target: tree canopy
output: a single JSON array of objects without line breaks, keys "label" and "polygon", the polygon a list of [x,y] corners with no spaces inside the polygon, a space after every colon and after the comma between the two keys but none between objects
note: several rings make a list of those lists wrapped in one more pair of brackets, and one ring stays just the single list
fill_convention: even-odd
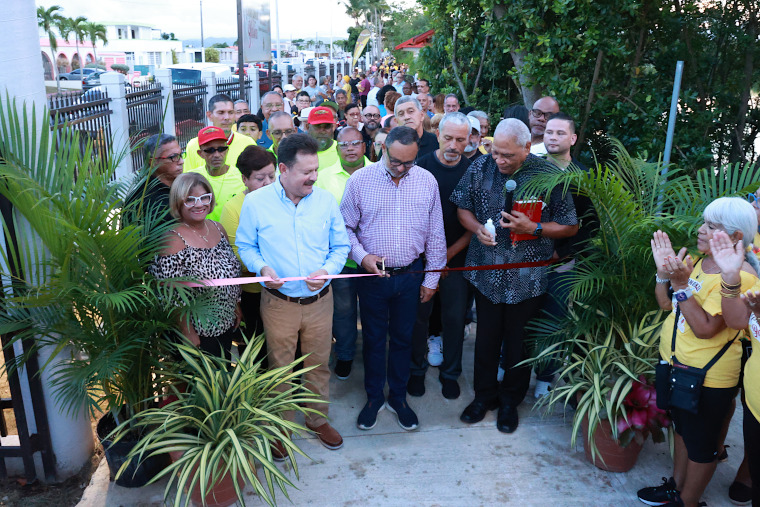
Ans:
[{"label": "tree canopy", "polygon": [[685,62],[672,161],[690,168],[757,160],[754,142],[760,132],[760,100],[750,94],[759,77],[755,62],[758,50],[758,10],[750,0],[675,0],[669,3],[655,0],[588,1],[514,0],[507,5],[498,0],[419,0],[436,33],[431,44],[420,52],[421,74],[430,79],[436,92],[455,92],[469,104],[498,115],[509,105],[521,103],[530,108],[538,96],[554,95],[564,110],[575,117],[583,140],[603,158],[607,151],[606,135],[617,136],[630,151],[645,151],[654,157],[663,150],[676,62]]}]

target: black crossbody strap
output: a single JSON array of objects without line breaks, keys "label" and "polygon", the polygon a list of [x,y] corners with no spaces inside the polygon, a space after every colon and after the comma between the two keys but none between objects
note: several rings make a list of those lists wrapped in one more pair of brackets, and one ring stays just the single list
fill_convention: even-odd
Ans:
[{"label": "black crossbody strap", "polygon": [[[676,303],[676,311],[673,331],[671,347],[671,359],[673,360],[675,359],[676,337],[677,330],[677,326],[680,316],[680,305]],[[694,266],[694,269],[701,262],[702,258],[699,258]]]},{"label": "black crossbody strap", "polygon": [[724,355],[737,338],[743,331],[738,331],[734,338],[725,344],[722,348],[703,368],[704,372],[708,370]]}]

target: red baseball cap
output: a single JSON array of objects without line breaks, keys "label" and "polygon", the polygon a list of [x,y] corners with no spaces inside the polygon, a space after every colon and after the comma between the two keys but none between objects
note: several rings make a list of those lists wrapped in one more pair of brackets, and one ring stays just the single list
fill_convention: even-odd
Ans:
[{"label": "red baseball cap", "polygon": [[312,109],[309,114],[307,122],[311,125],[324,124],[335,124],[334,111],[328,107],[320,106]]},{"label": "red baseball cap", "polygon": [[199,146],[202,146],[207,143],[214,140],[222,140],[227,141],[228,137],[221,128],[214,126],[210,126],[204,128],[200,130],[198,134],[198,138]]}]

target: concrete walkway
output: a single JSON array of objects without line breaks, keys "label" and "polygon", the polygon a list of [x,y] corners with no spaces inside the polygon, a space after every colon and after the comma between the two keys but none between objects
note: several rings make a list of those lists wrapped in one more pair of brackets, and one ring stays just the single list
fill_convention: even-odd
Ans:
[{"label": "concrete walkway", "polygon": [[[635,491],[644,486],[659,485],[662,476],[671,476],[672,466],[667,443],[655,445],[648,440],[633,471],[623,474],[603,472],[586,461],[580,438],[577,450],[569,447],[572,412],[544,416],[533,410],[530,396],[519,408],[520,426],[513,435],[501,434],[495,427],[496,411],[492,412],[480,423],[470,426],[459,421],[459,414],[473,398],[472,382],[474,338],[465,341],[465,371],[460,381],[462,396],[452,402],[441,397],[437,368],[430,368],[426,380],[427,394],[421,398],[409,398],[410,405],[419,415],[420,428],[409,433],[400,428],[394,415],[386,410],[379,412],[377,427],[370,431],[357,430],[356,419],[365,402],[360,350],[350,378],[346,381],[332,380],[330,415],[333,425],[344,436],[345,446],[337,451],[328,451],[313,437],[298,440],[299,446],[314,460],[298,459],[300,479],[294,481],[299,489],[288,492],[293,505],[338,506],[477,506],[482,505],[551,506],[639,506]],[[80,502],[79,506],[157,506],[162,504],[165,481],[139,489],[125,489],[110,483],[107,463],[103,460]],[[730,447],[728,463],[721,463],[703,499],[711,507],[731,505],[726,493],[742,458],[741,411],[738,407],[727,440]],[[248,506],[265,505],[251,493],[246,502]],[[282,495],[278,495],[279,505],[292,504]]]}]

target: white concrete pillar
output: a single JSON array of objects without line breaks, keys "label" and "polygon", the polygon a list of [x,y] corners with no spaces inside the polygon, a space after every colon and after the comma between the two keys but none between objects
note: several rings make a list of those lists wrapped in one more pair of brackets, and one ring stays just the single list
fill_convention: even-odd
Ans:
[{"label": "white concrete pillar", "polygon": [[[46,109],[46,94],[34,0],[16,0],[3,3],[3,14],[0,18],[0,68],[17,70],[0,72],[0,101],[5,102],[6,93],[15,100],[20,114],[26,104],[26,117],[30,120],[34,106],[38,129],[49,128],[49,119]],[[91,455],[93,450],[93,438],[89,420],[84,411],[73,414],[63,413],[53,398],[53,392],[49,381],[52,370],[48,369],[41,374],[44,400],[47,412],[57,477],[61,480],[76,474]],[[25,409],[31,432],[36,432],[26,371],[19,372]],[[23,469],[18,468],[21,460],[8,461],[8,471],[12,474],[22,473]],[[38,453],[35,457],[38,478],[45,480]],[[43,350],[38,360],[40,365],[44,364],[51,350]],[[19,216],[20,224],[26,223]],[[49,368],[55,368],[55,360]],[[2,270],[7,272],[7,265]],[[5,248],[4,242],[0,247]]]},{"label": "white concrete pillar", "polygon": [[[207,92],[206,103],[211,98],[217,94],[216,81],[215,73],[210,71],[202,71],[201,76],[201,80],[206,83],[207,87]],[[254,73],[257,74],[257,72]]]},{"label": "white concrete pillar", "polygon": [[127,110],[126,98],[125,77],[123,74],[116,72],[107,72],[101,75],[101,84],[105,89],[108,96],[111,100],[111,108],[112,112],[110,121],[111,125],[113,149],[113,154],[127,154],[118,161],[116,171],[116,178],[120,179],[132,176],[133,172],[129,134],[129,120]]},{"label": "white concrete pillar", "polygon": [[249,104],[251,111],[258,110],[261,101],[260,96],[260,92],[259,75],[258,71],[256,71],[251,73],[251,103]]},{"label": "white concrete pillar", "polygon": [[155,72],[156,81],[161,84],[162,89],[163,107],[163,133],[171,135],[176,135],[176,124],[174,110],[174,103],[171,70],[169,69],[159,69]]}]

